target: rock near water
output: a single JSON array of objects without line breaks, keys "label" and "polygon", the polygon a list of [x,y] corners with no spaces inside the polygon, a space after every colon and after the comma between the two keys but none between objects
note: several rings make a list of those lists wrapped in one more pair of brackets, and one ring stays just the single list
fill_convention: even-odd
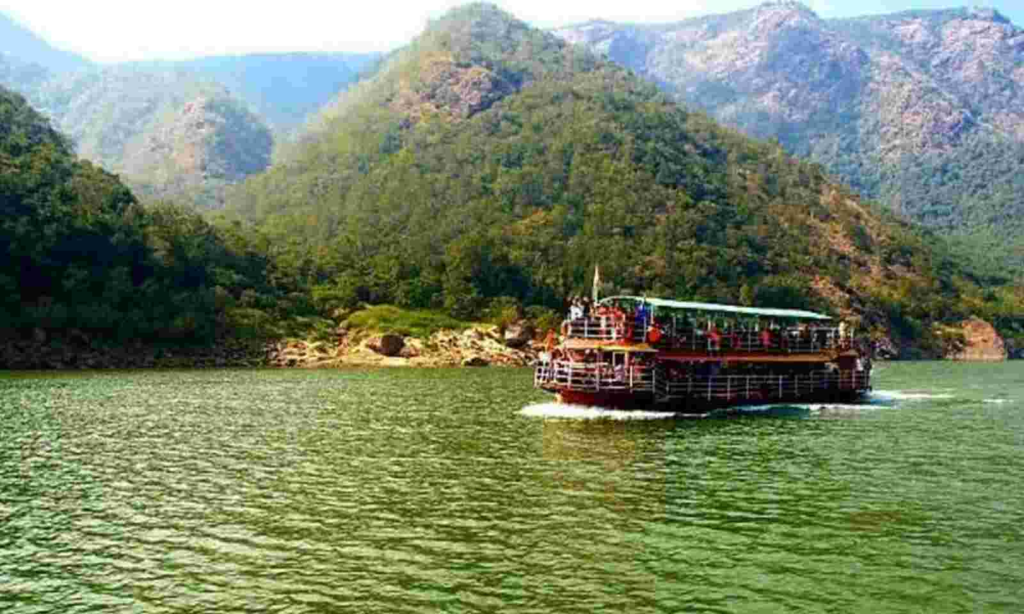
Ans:
[{"label": "rock near water", "polygon": [[403,336],[392,334],[385,334],[373,343],[372,347],[379,353],[388,357],[395,357],[400,355],[406,344]]},{"label": "rock near water", "polygon": [[972,318],[962,323],[964,339],[964,344],[963,348],[946,356],[950,360],[963,361],[990,362],[1005,361],[1008,357],[1007,349],[1003,340],[989,323],[978,318]]},{"label": "rock near water", "polygon": [[507,327],[504,332],[504,341],[507,346],[513,348],[521,348],[526,346],[535,337],[535,330],[528,323],[522,322]]}]

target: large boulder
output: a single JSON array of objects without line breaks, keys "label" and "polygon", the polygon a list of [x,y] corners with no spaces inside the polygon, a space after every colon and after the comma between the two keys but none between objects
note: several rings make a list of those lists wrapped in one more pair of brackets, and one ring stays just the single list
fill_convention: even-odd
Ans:
[{"label": "large boulder", "polygon": [[389,357],[396,357],[400,355],[405,345],[404,337],[393,334],[383,334],[373,346],[373,349],[380,354]]},{"label": "large boulder", "polygon": [[506,346],[513,348],[521,348],[527,345],[534,337],[535,331],[530,324],[523,322],[519,322],[506,328],[504,334],[504,342]]},{"label": "large boulder", "polygon": [[421,356],[424,351],[424,347],[422,341],[410,337],[401,351],[400,356],[404,358],[416,358]]},{"label": "large boulder", "polygon": [[974,317],[962,323],[964,342],[963,347],[957,351],[947,354],[946,358],[950,360],[988,362],[1005,361],[1007,357],[1007,349],[1003,340],[989,323],[979,318]]}]

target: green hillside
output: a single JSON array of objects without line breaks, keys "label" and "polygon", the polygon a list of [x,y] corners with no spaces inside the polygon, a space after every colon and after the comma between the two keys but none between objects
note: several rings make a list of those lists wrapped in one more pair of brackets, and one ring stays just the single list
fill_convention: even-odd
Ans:
[{"label": "green hillside", "polygon": [[1013,289],[983,290],[974,276],[946,256],[944,242],[859,200],[847,189],[831,183],[821,167],[790,158],[779,146],[752,140],[680,107],[627,70],[537,30],[488,5],[474,4],[454,11],[430,25],[426,33],[383,64],[378,74],[346,93],[273,169],[248,180],[229,196],[229,209],[271,237],[288,273],[307,281],[321,305],[351,306],[361,301],[446,309],[456,316],[474,315],[502,305],[560,308],[566,296],[584,292],[595,263],[600,263],[607,291],[642,292],[704,300],[818,308],[859,320],[876,334],[914,340],[929,352],[943,344],[933,324],[956,321],[972,313],[996,319],[1004,331],[1012,332],[1023,303]]},{"label": "green hillside", "polygon": [[230,228],[216,229],[196,214],[167,204],[144,209],[118,177],[74,156],[69,138],[59,133],[19,95],[0,87],[0,254],[0,342],[28,335],[55,336],[73,349],[75,344],[140,342],[209,343],[220,337],[267,333],[270,316],[290,307],[285,295],[294,290],[271,281],[273,267],[255,236],[240,236]]}]

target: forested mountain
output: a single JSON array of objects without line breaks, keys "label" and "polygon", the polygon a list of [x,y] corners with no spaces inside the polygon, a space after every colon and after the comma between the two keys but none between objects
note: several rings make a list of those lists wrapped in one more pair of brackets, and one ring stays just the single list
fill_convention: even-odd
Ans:
[{"label": "forested mountain", "polygon": [[123,176],[124,180],[147,199],[174,198],[195,203],[205,208],[217,208],[222,204],[224,187],[268,167],[273,143],[269,127],[222,85],[187,71],[167,69],[140,69],[133,66],[115,66],[55,76],[34,90],[30,99],[38,109],[53,119],[56,126],[71,137],[79,155]]},{"label": "forested mountain", "polygon": [[557,30],[556,35],[600,52],[663,86],[674,98],[748,134],[761,138],[776,138],[789,153],[813,159],[861,193],[946,234],[966,237],[974,244],[973,253],[1002,271],[1016,272],[1024,262],[1024,104],[1024,31],[987,8],[922,11],[840,20],[823,20],[801,3],[777,2],[730,14],[697,18],[666,25],[633,25],[594,22]]},{"label": "forested mountain", "polygon": [[36,64],[54,72],[72,71],[88,67],[91,63],[79,55],[58,49],[54,47],[37,35],[17,23],[7,15],[0,13],[0,54],[17,58],[23,62]]},{"label": "forested mountain", "polygon": [[[228,227],[216,229],[195,213],[170,205],[143,207],[117,177],[86,161],[75,158],[69,138],[54,130],[47,119],[32,109],[23,97],[0,86],[0,255],[0,350],[8,347],[7,342],[29,334],[44,339],[56,335],[72,358],[82,345],[135,342],[209,343],[226,335],[263,334],[269,327],[265,324],[295,306],[285,297],[296,289],[273,281],[276,276],[257,235],[242,236]],[[6,358],[0,351],[0,365]]]},{"label": "forested mountain", "polygon": [[978,313],[1009,327],[1024,305],[1014,290],[983,291],[963,268],[943,255],[943,242],[860,201],[850,190],[830,182],[822,167],[794,159],[779,146],[746,138],[678,105],[626,69],[517,20],[490,5],[476,4],[455,10],[435,22],[408,47],[390,56],[377,74],[341,96],[279,164],[232,191],[228,209],[269,235],[280,262],[295,276],[310,280],[313,295],[323,307],[389,302],[410,307],[442,307],[457,315],[480,314],[497,303],[560,307],[565,296],[584,292],[595,263],[600,263],[606,291],[643,292],[702,300],[819,308],[860,319],[871,330],[941,344],[935,324]]}]

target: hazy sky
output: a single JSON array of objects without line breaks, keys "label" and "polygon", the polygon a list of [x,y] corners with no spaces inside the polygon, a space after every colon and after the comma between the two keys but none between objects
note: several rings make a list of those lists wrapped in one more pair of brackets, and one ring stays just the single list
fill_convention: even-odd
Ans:
[{"label": "hazy sky", "polygon": [[[387,51],[407,42],[425,27],[427,20],[465,2],[446,0],[381,0],[371,1],[290,0],[271,2],[256,0],[174,0],[159,2],[141,0],[94,0],[83,2],[64,0],[0,0],[0,9],[53,44],[100,62],[146,59],[180,59],[200,56],[268,51]],[[760,0],[497,0],[496,4],[524,20],[540,27],[558,26],[595,18],[637,22],[665,22],[703,14],[728,12],[761,4]],[[948,0],[804,0],[823,18],[918,9],[963,6],[964,1]],[[1024,2],[1020,0],[980,0],[976,4],[997,9],[1018,25],[1024,25]]]}]

